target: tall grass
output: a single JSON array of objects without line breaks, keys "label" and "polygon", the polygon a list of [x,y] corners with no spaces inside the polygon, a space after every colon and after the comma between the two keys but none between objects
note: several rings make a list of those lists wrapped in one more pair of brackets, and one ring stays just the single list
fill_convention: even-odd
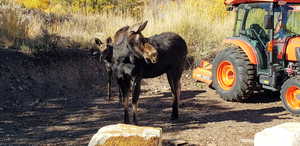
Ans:
[{"label": "tall grass", "polygon": [[[55,14],[55,17],[44,17],[53,14],[33,15],[27,23],[20,23],[19,18],[26,19],[29,15],[23,11],[20,13],[15,13],[12,11],[1,15],[2,18],[7,17],[7,21],[1,21],[5,19],[0,19],[0,33],[10,30],[16,30],[18,31],[6,32],[3,34],[10,36],[25,38],[29,38],[33,40],[38,38],[48,44],[54,41],[56,45],[48,45],[45,47],[56,47],[61,38],[68,39],[68,43],[64,42],[61,42],[61,48],[66,47],[90,48],[93,47],[93,39],[95,36],[99,36],[103,39],[114,34],[118,28],[127,25],[132,25],[147,20],[150,22],[144,32],[145,36],[149,36],[163,32],[170,31],[180,34],[187,41],[189,49],[189,55],[198,58],[204,58],[210,56],[216,49],[221,48],[222,40],[226,37],[231,35],[233,21],[231,15],[226,12],[223,4],[223,0],[212,0],[208,1],[200,0],[183,0],[185,1],[171,2],[158,6],[153,7],[146,5],[142,9],[140,17],[134,17],[129,13],[117,13],[113,10],[100,13],[86,14],[74,13],[70,15],[66,21],[60,21],[64,14]],[[10,15],[15,16],[16,19],[9,19]],[[16,44],[19,42],[15,39],[11,40]],[[2,4],[1,9],[5,6],[8,4]],[[76,43],[76,45],[68,44],[70,43]],[[38,13],[43,13],[42,11]]]},{"label": "tall grass", "polygon": [[149,35],[165,31],[170,31],[177,32],[185,38],[188,43],[190,55],[197,57],[197,58],[208,57],[212,52],[221,47],[223,39],[231,35],[233,23],[232,16],[225,11],[225,7],[222,0],[201,1],[197,0],[186,0],[182,3],[170,3],[165,6],[157,11],[157,15],[153,15],[152,9],[145,9],[144,20],[150,20],[149,28],[146,29],[145,33]]},{"label": "tall grass", "polygon": [[28,15],[24,16],[23,11],[20,11],[21,8],[17,5],[13,5],[15,4],[11,2],[0,1],[1,6],[0,17],[0,46],[7,48],[22,46],[26,39],[34,38],[40,35],[41,31],[40,29],[41,25],[38,21],[39,20],[32,15]]}]

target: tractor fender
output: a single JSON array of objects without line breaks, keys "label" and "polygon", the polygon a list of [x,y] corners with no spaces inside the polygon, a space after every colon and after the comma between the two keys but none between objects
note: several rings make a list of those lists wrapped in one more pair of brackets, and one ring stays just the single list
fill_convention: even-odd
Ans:
[{"label": "tractor fender", "polygon": [[256,49],[249,43],[247,41],[236,38],[228,38],[224,40],[224,43],[227,44],[232,44],[239,47],[245,52],[247,56],[250,61],[251,64],[258,64],[258,59]]},{"label": "tractor fender", "polygon": [[288,45],[287,46],[285,56],[286,54],[286,59],[289,61],[300,61],[299,58],[300,60],[299,56],[300,58],[299,54],[300,55],[299,53],[300,49],[300,37],[295,37],[293,38],[292,38],[288,41]]}]

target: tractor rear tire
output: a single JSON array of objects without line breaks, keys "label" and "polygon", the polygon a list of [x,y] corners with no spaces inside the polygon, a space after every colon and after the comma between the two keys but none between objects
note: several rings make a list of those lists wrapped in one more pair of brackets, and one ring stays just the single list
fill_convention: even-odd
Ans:
[{"label": "tractor rear tire", "polygon": [[253,64],[251,64],[247,56],[243,50],[239,48],[228,48],[219,52],[215,58],[213,62],[213,66],[212,70],[213,76],[213,86],[216,90],[216,91],[224,100],[229,101],[244,101],[254,95],[256,90],[260,90],[258,86],[258,79],[256,73],[256,66]]},{"label": "tractor rear tire", "polygon": [[299,75],[300,75],[300,62],[298,63],[296,63],[296,74]]},{"label": "tractor rear tire", "polygon": [[285,109],[291,113],[296,115],[300,115],[300,76],[296,76],[298,77],[293,77],[285,81],[281,88],[281,95],[280,97],[282,102]]}]

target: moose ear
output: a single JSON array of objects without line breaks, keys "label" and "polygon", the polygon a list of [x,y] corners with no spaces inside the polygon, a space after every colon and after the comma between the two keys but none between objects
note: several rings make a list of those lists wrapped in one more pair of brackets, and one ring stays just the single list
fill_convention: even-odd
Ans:
[{"label": "moose ear", "polygon": [[96,38],[95,39],[95,43],[99,46],[103,44],[103,43],[100,39]]},{"label": "moose ear", "polygon": [[125,26],[119,29],[116,33],[117,35],[119,33],[128,31],[130,27],[128,26],[129,25]]},{"label": "moose ear", "polygon": [[107,45],[108,44],[112,44],[112,38],[110,37],[109,36],[106,40]]},{"label": "moose ear", "polygon": [[122,28],[117,31],[114,36],[114,42],[117,44],[121,43],[128,35],[128,33],[127,33],[129,29],[129,26],[126,26]]},{"label": "moose ear", "polygon": [[136,32],[139,33],[143,31],[147,25],[148,21],[146,21],[142,24],[141,24]]}]

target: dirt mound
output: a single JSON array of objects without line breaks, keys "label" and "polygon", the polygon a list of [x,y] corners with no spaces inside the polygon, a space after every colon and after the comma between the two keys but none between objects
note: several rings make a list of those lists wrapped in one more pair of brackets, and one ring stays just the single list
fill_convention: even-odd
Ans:
[{"label": "dirt mound", "polygon": [[[64,50],[63,52],[55,53],[46,53],[35,56],[27,55],[16,51],[4,49],[0,49],[0,109],[4,110],[7,109],[22,109],[22,107],[33,106],[48,98],[65,97],[77,95],[78,96],[82,96],[92,93],[97,86],[98,85],[104,85],[105,77],[102,67],[96,59],[97,58],[91,57],[89,52],[82,50]],[[94,94],[102,94],[103,91],[99,90]]]}]

